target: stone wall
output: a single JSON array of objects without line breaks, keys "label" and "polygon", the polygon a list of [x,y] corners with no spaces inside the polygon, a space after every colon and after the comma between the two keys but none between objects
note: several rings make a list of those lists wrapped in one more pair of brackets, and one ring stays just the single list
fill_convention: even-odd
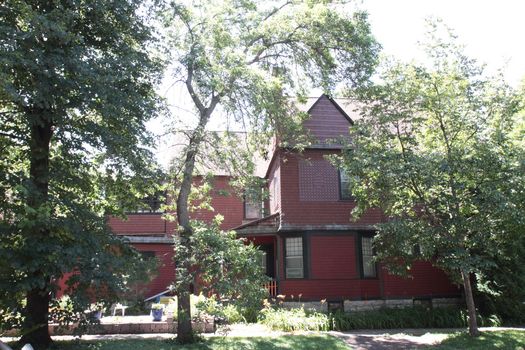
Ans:
[{"label": "stone wall", "polygon": [[[433,307],[442,307],[459,306],[462,302],[460,298],[435,298],[426,300],[410,299],[362,300],[344,300],[344,311],[350,312],[353,311],[360,311],[375,310],[383,308],[400,308],[411,307],[415,305],[430,305]],[[328,309],[328,304],[325,302],[303,302],[285,301],[283,306],[290,309],[303,307],[307,309],[326,312]]]},{"label": "stone wall", "polygon": [[[90,326],[84,334],[137,334],[160,333],[176,333],[177,326],[177,322],[161,321],[163,322],[131,323],[107,323]],[[215,327],[213,319],[199,322],[192,322],[193,330],[199,333],[211,333],[215,332]],[[74,334],[75,328],[74,326],[70,327],[59,326],[58,324],[50,324],[48,327],[51,335],[69,335]]]}]

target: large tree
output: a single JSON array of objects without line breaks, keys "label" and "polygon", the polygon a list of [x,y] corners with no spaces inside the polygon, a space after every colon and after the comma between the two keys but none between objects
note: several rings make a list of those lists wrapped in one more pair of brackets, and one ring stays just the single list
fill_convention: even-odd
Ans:
[{"label": "large tree", "polygon": [[139,13],[147,13],[139,0],[118,0],[109,2],[100,0],[21,0],[7,0],[0,4],[0,231],[0,297],[3,310],[21,310],[23,340],[39,349],[48,347],[50,340],[47,324],[49,303],[58,281],[66,272],[75,272],[70,281],[79,300],[110,296],[124,287],[124,276],[136,260],[127,260],[135,257],[129,248],[110,235],[106,222],[106,215],[121,214],[142,191],[153,173],[150,164],[151,155],[145,147],[151,141],[145,132],[144,122],[156,115],[158,101],[153,88],[161,67],[147,52],[153,42],[153,36],[145,18]]},{"label": "large tree", "polygon": [[433,23],[430,27],[428,43],[424,45],[428,59],[427,64],[405,63],[390,61],[385,63],[375,86],[357,95],[362,116],[353,129],[353,141],[340,159],[341,165],[350,175],[352,192],[358,202],[355,211],[357,217],[370,207],[381,207],[390,220],[378,226],[378,234],[374,241],[378,259],[397,272],[408,273],[412,261],[419,259],[427,260],[447,271],[463,285],[468,310],[470,335],[477,335],[476,313],[471,284],[474,274],[491,271],[501,254],[512,254],[519,250],[507,249],[525,230],[525,221],[523,217],[525,189],[524,148],[515,138],[516,112],[519,105],[516,93],[501,80],[485,76],[481,65],[466,56],[453,36],[442,35],[443,26]]},{"label": "large tree", "polygon": [[[350,5],[326,1],[251,1],[219,0],[211,1],[174,2],[172,7],[166,11],[166,23],[174,32],[170,46],[173,59],[173,79],[187,90],[193,121],[185,132],[187,143],[180,164],[180,186],[176,196],[177,219],[181,245],[189,249],[192,233],[188,205],[196,159],[201,155],[207,133],[206,129],[213,116],[243,126],[250,134],[247,144],[257,151],[267,145],[269,137],[278,135],[280,142],[290,139],[290,132],[297,130],[304,115],[297,112],[294,103],[306,94],[311,86],[322,88],[329,93],[338,82],[345,81],[351,85],[358,85],[367,81],[375,66],[378,47],[371,34],[366,13],[352,10]],[[190,343],[193,339],[191,330],[188,282],[178,284],[178,341]],[[190,270],[187,260],[176,262],[178,274]],[[251,169],[250,159],[236,163]],[[294,138],[295,147],[302,143],[300,139]],[[233,154],[242,153],[239,145]]]}]

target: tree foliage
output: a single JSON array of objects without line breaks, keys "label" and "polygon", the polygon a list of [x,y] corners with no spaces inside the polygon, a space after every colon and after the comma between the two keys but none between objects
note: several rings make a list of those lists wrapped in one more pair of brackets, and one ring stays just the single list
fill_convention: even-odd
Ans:
[{"label": "tree foliage", "polygon": [[112,297],[124,288],[125,277],[137,266],[136,254],[108,231],[105,215],[122,215],[147,188],[155,173],[150,161],[151,155],[146,147],[152,143],[145,131],[144,122],[156,114],[159,102],[152,87],[160,71],[159,62],[148,54],[154,39],[145,19],[139,13],[142,2],[133,0],[105,1],[43,1],[37,0],[15,1],[6,0],[0,4],[0,232],[0,300],[2,309],[17,309],[22,311],[24,339],[38,348],[45,348],[50,340],[47,330],[48,305],[52,294],[57,290],[57,282],[65,273],[73,272],[74,292],[85,296],[76,300]]},{"label": "tree foliage", "polygon": [[[473,273],[482,274],[494,268],[504,254],[510,254],[509,258],[518,260],[517,250],[507,249],[524,233],[525,163],[523,143],[515,138],[519,103],[516,92],[499,79],[484,76],[482,66],[466,56],[453,37],[442,37],[443,26],[433,23],[431,27],[429,43],[425,46],[430,64],[424,65],[387,62],[381,71],[379,83],[372,88],[358,94],[362,117],[353,129],[353,141],[340,160],[351,176],[351,189],[358,202],[354,214],[358,216],[371,207],[380,207],[389,218],[388,222],[378,225],[378,234],[374,242],[378,258],[396,272],[408,273],[412,261],[419,259],[427,260],[446,270],[459,282],[462,277],[472,322],[475,304],[469,305],[469,285]],[[471,323],[471,334],[477,332]]]},{"label": "tree foliage", "polygon": [[175,261],[189,261],[190,270],[183,270],[184,266],[178,265],[176,271],[177,279],[175,283],[175,289],[181,288],[177,284],[184,285],[188,283],[194,284],[194,288],[207,295],[216,295],[220,298],[234,303],[240,307],[250,307],[261,308],[263,299],[267,292],[263,285],[267,278],[262,270],[260,263],[263,253],[244,239],[238,239],[234,231],[222,231],[219,226],[222,218],[218,215],[211,224],[200,221],[192,221],[193,233],[190,238],[191,249],[176,240],[175,245]]},{"label": "tree foliage", "polygon": [[[238,165],[232,175],[250,175],[244,169],[253,169],[253,152],[266,151],[270,138],[276,135],[281,145],[299,147],[307,142],[300,124],[307,114],[297,111],[296,102],[304,98],[311,86],[320,87],[329,92],[342,80],[353,86],[365,84],[372,72],[376,62],[378,46],[371,34],[366,13],[351,10],[342,4],[328,1],[252,1],[218,0],[211,1],[174,2],[165,12],[165,22],[169,32],[174,81],[185,88],[191,104],[191,114],[194,118],[184,133],[187,137],[186,147],[179,157],[177,167],[181,185],[175,195],[181,246],[190,249],[192,230],[188,206],[196,160],[203,154],[208,126],[212,116],[223,118],[223,125],[236,125],[250,133],[247,143],[248,152],[242,152],[241,143],[231,154],[245,156],[243,161],[238,161],[239,157],[223,157],[228,161],[233,160]],[[179,299],[178,341],[192,342],[188,285],[181,284],[178,289]],[[177,261],[178,266],[186,271],[190,269],[187,261]]]}]

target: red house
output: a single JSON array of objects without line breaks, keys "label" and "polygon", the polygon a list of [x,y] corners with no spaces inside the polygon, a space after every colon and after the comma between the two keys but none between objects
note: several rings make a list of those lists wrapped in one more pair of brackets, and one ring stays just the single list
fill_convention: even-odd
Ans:
[{"label": "red house", "polygon": [[[417,263],[412,270],[412,278],[406,279],[390,275],[378,264],[374,263],[371,241],[374,231],[374,225],[386,219],[379,210],[370,210],[358,222],[350,221],[350,213],[355,204],[345,185],[345,176],[325,159],[325,155],[336,154],[341,151],[341,146],[330,141],[348,133],[348,128],[357,116],[348,112],[344,105],[325,95],[311,101],[305,110],[312,116],[304,124],[316,141],[300,155],[276,146],[266,169],[265,176],[271,198],[264,205],[266,215],[262,217],[261,205],[243,202],[242,198],[222,195],[228,188],[228,176],[215,176],[212,204],[216,211],[224,216],[223,229],[235,229],[239,236],[249,238],[265,252],[265,259],[262,263],[267,273],[274,281],[276,288],[271,292],[285,295],[289,303],[300,301],[314,307],[325,308],[333,303],[348,310],[384,306],[410,305],[420,302],[431,303],[438,305],[457,302],[460,291],[443,272],[424,262]],[[150,285],[149,295],[153,295],[164,290],[174,278],[174,269],[172,259],[171,235],[174,230],[174,224],[162,220],[161,214],[153,211],[148,213],[130,214],[127,222],[110,218],[110,224],[116,234],[127,236],[137,249],[160,258],[163,263],[158,276]],[[210,219],[215,213],[198,213],[201,219]]]}]

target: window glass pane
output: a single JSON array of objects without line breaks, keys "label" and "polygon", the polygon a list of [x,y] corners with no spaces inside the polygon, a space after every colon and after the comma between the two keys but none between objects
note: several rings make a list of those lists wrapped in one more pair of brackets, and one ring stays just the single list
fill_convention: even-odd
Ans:
[{"label": "window glass pane", "polygon": [[261,218],[261,203],[248,199],[246,199],[245,202],[245,218],[252,219],[256,219]]},{"label": "window glass pane", "polygon": [[376,277],[376,265],[373,260],[373,256],[372,237],[361,237],[362,256],[363,276],[366,277]]},{"label": "window glass pane", "polygon": [[247,219],[257,219],[262,217],[262,207],[261,190],[258,188],[247,188],[244,192],[244,217]]},{"label": "window glass pane", "polygon": [[285,259],[286,269],[286,278],[303,278],[304,276],[303,248],[303,242],[302,237],[294,237],[290,238],[285,238],[285,247],[286,255]]},{"label": "window glass pane", "polygon": [[304,276],[304,272],[302,268],[287,268],[286,271],[286,277],[289,278],[303,278]]},{"label": "window glass pane", "polygon": [[287,265],[285,265],[289,268],[303,268],[303,263],[302,256],[300,257],[287,257],[287,261],[286,259]]},{"label": "window glass pane", "polygon": [[341,199],[351,199],[352,195],[350,189],[350,179],[348,175],[345,171],[341,170],[339,171],[340,177],[339,175],[340,183],[340,187]]}]

